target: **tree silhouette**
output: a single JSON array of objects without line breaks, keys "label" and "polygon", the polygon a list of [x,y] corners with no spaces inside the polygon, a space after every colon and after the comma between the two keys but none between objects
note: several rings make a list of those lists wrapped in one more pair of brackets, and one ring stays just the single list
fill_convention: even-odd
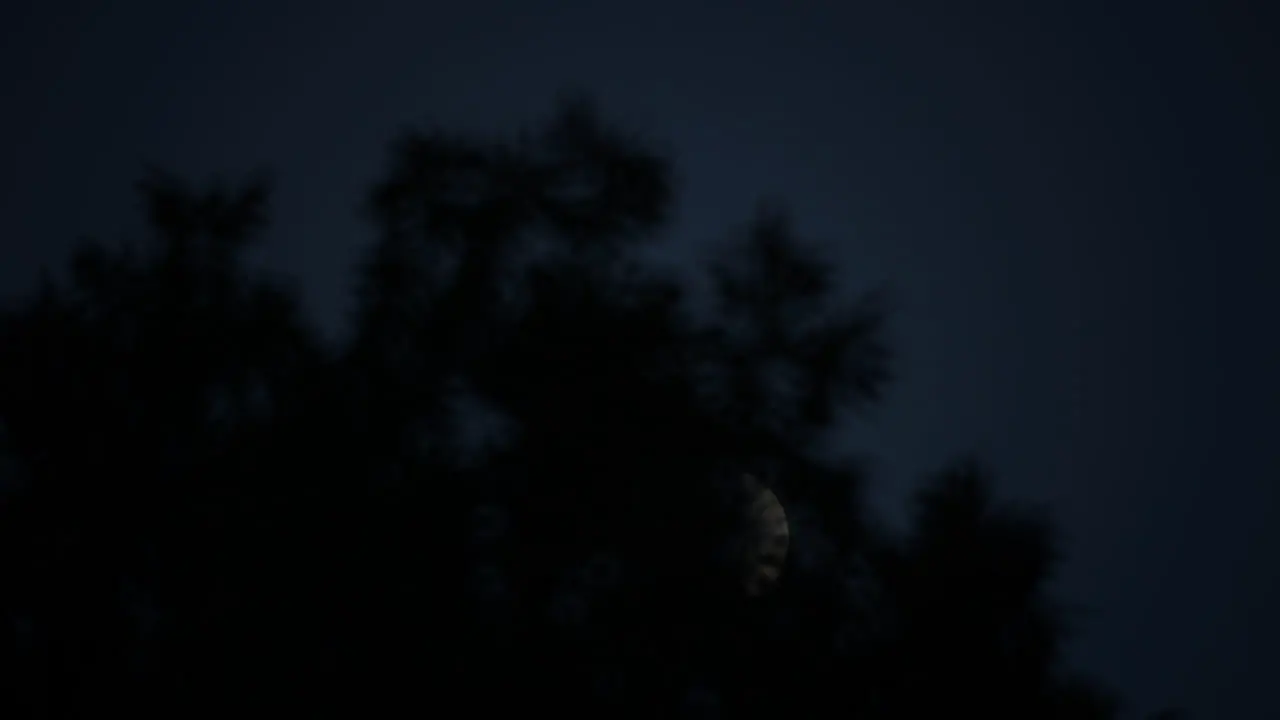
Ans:
[{"label": "tree silhouette", "polygon": [[[707,265],[717,300],[709,319],[691,311],[680,283],[640,261],[636,248],[659,241],[672,204],[667,162],[601,119],[588,99],[566,98],[548,123],[509,142],[484,142],[437,132],[408,132],[392,145],[388,176],[371,189],[365,207],[377,239],[356,270],[352,339],[339,347],[320,343],[285,284],[247,272],[242,253],[263,231],[271,188],[265,177],[197,190],[155,171],[140,186],[153,233],[143,248],[84,243],[64,280],[47,277],[40,292],[0,317],[0,415],[16,478],[0,503],[5,661],[19,667],[4,695],[15,716],[79,715],[113,709],[152,714],[450,707],[697,716],[800,712],[810,715],[1114,718],[1113,697],[1060,668],[1063,619],[1044,591],[1058,557],[1047,519],[993,503],[980,467],[957,464],[922,493],[909,537],[881,531],[862,498],[863,468],[819,459],[814,440],[844,413],[879,402],[890,376],[881,297],[838,306],[829,269],[795,237],[784,211],[765,205]],[[793,540],[786,570],[773,590],[753,598],[741,589],[743,537],[752,530],[740,477],[757,474],[785,505]]]}]

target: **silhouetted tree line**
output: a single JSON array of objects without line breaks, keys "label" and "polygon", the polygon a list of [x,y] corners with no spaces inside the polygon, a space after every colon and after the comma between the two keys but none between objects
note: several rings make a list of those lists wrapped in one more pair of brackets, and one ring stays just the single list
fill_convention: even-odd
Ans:
[{"label": "silhouetted tree line", "polygon": [[[392,146],[390,168],[365,205],[377,235],[358,269],[352,334],[341,345],[322,343],[287,285],[245,269],[243,252],[264,234],[271,183],[264,177],[197,190],[159,171],[140,184],[151,232],[141,245],[82,244],[62,277],[45,276],[39,291],[0,318],[0,426],[5,465],[0,515],[1,716],[78,717],[114,712],[177,717],[259,713],[522,712],[644,717],[1115,718],[1114,694],[1061,666],[1066,616],[1045,590],[1059,556],[1046,518],[995,502],[978,463],[956,463],[919,494],[912,531],[899,537],[876,525],[862,497],[863,469],[820,459],[815,440],[847,411],[877,403],[890,376],[882,303],[872,294],[849,306],[833,302],[830,270],[793,235],[784,212],[766,206],[706,267],[717,301],[709,313],[693,313],[681,284],[638,259],[637,248],[660,241],[672,204],[668,163],[598,117],[588,101],[566,100],[547,123],[506,143],[411,131]],[[758,598],[744,594],[732,541],[744,531],[737,477],[757,472],[782,500],[791,521],[792,549],[780,583]]]}]

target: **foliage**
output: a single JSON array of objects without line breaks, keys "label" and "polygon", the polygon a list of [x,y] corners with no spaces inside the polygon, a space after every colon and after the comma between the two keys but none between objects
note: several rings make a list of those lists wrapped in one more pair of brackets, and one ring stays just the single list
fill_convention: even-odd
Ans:
[{"label": "foliage", "polygon": [[[388,175],[369,194],[366,211],[378,237],[356,273],[353,339],[342,347],[326,347],[304,321],[289,287],[248,273],[241,258],[268,216],[269,183],[197,191],[155,172],[140,187],[154,234],[142,249],[86,243],[70,262],[71,274],[0,318],[0,417],[17,466],[30,478],[0,502],[1,609],[15,629],[1,647],[17,668],[4,700],[18,715],[80,715],[112,708],[150,714],[243,712],[246,706],[359,711],[464,702],[477,711],[510,706],[651,716],[801,712],[808,716],[914,717],[947,713],[1000,717],[1113,718],[1110,696],[1061,672],[1059,614],[1043,592],[1057,558],[1047,520],[995,505],[982,469],[958,464],[921,494],[913,533],[903,539],[878,531],[862,498],[863,470],[818,459],[813,441],[847,412],[879,402],[890,375],[880,297],[839,308],[828,268],[795,238],[784,212],[763,206],[739,238],[706,265],[718,297],[710,320],[697,320],[679,283],[637,260],[636,247],[657,241],[671,210],[670,167],[578,99],[565,101],[547,125],[510,143],[411,131],[394,143]],[[793,555],[776,591],[756,599],[743,596],[731,547],[743,531],[737,477],[761,471],[792,517]]]}]

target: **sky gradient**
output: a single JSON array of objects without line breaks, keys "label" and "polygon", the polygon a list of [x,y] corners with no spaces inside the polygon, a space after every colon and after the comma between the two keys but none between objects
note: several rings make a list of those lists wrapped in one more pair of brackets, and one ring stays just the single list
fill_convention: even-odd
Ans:
[{"label": "sky gradient", "polygon": [[256,263],[297,277],[312,315],[331,337],[343,333],[352,261],[373,236],[355,212],[366,188],[381,173],[394,132],[411,125],[505,134],[548,115],[560,89],[591,91],[608,118],[647,136],[677,162],[679,206],[664,259],[678,266],[747,218],[760,195],[785,200],[802,235],[823,246],[848,294],[885,286],[896,309],[890,323],[900,379],[874,416],[841,429],[832,447],[875,455],[877,495],[889,513],[920,477],[960,453],[975,451],[995,469],[1003,496],[1049,504],[1068,541],[1059,593],[1087,610],[1071,659],[1116,684],[1137,713],[1179,704],[1198,718],[1279,718],[1280,607],[1280,351],[1275,316],[1280,307],[1280,155],[1275,13],[1235,3],[883,3],[471,2],[452,5],[399,2],[21,2],[0,9],[0,299],[29,290],[42,264],[59,267],[77,236],[137,236],[141,226],[132,184],[149,162],[199,180],[269,167],[278,178],[272,231]]}]

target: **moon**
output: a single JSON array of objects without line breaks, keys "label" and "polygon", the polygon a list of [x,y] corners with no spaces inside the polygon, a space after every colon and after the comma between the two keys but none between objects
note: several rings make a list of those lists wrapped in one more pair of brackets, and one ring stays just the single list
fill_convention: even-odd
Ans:
[{"label": "moon", "polygon": [[780,579],[785,563],[789,542],[789,527],[784,509],[776,495],[752,475],[747,474],[743,476],[742,488],[750,502],[747,508],[745,520],[745,536],[742,543],[743,555],[743,587],[748,596],[759,596],[774,586]]}]

